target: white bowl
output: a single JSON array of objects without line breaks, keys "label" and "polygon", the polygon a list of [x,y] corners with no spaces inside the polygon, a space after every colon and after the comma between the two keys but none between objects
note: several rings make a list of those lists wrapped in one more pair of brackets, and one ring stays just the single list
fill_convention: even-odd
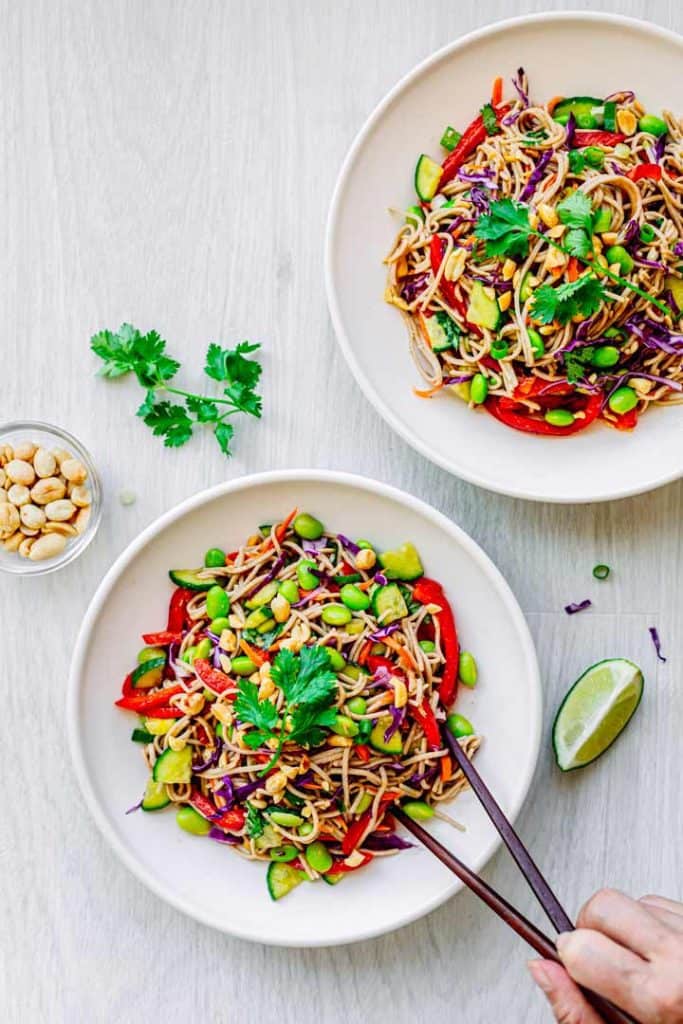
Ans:
[{"label": "white bowl", "polygon": [[[538,667],[527,625],[507,584],[482,550],[446,517],[409,495],[358,476],[322,471],[287,471],[261,474],[221,485],[190,498],[157,520],[121,555],[100,584],[84,620],[73,656],[68,703],[68,731],[75,769],[87,803],[101,831],[134,874],[167,902],[202,922],[244,938],[277,945],[310,946],[344,943],[367,938],[400,926],[435,908],[461,886],[426,850],[411,850],[376,862],[333,889],[323,885],[304,885],[276,905],[268,898],[264,864],[248,862],[220,844],[181,832],[170,813],[124,815],[143,790],[147,772],[138,748],[130,742],[131,716],[112,706],[139,647],[141,632],[164,626],[170,590],[168,568],[196,566],[209,546],[234,547],[253,531],[256,524],[282,517],[295,505],[316,514],[333,530],[370,538],[387,547],[411,538],[418,547],[426,568],[448,587],[464,645],[478,656],[481,683],[473,690],[461,690],[455,706],[474,722],[484,739],[476,764],[509,815],[514,818],[523,804],[537,761],[541,722],[541,697]],[[475,869],[480,869],[498,846],[498,837],[471,793],[464,794],[452,806],[467,828],[465,835],[439,823],[435,831]]]},{"label": "white bowl", "polygon": [[411,177],[420,151],[438,156],[440,135],[447,124],[462,127],[470,122],[489,95],[493,78],[501,73],[507,81],[520,65],[528,71],[532,96],[543,99],[559,94],[605,95],[622,88],[632,89],[655,112],[665,107],[683,116],[683,87],[679,73],[683,56],[683,38],[658,27],[618,16],[582,13],[545,13],[503,22],[472,33],[439,51],[406,76],[378,106],[358,135],[342,168],[331,205],[326,242],[326,284],[331,315],[342,351],[366,396],[388,423],[423,455],[458,476],[494,491],[534,500],[561,502],[588,502],[622,497],[651,489],[683,476],[683,406],[657,409],[645,415],[632,435],[600,424],[568,438],[541,438],[512,431],[482,411],[475,413],[450,394],[425,401],[412,395],[412,385],[424,386],[409,356],[406,329],[398,311],[383,301],[386,269],[382,263],[399,225],[386,208],[404,209],[416,201]]}]

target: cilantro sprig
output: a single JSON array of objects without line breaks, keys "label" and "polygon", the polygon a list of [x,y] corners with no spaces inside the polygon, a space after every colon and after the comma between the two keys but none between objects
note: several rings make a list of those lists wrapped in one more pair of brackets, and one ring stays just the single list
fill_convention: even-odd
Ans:
[{"label": "cilantro sprig", "polygon": [[[166,343],[155,330],[144,334],[130,324],[123,324],[117,332],[103,330],[91,338],[90,348],[104,362],[97,373],[107,378],[115,378],[134,373],[140,385],[146,389],[146,396],[136,412],[156,436],[163,437],[166,447],[179,447],[188,442],[196,425],[209,424],[222,452],[229,457],[235,427],[227,420],[238,412],[260,418],[262,409],[262,398],[256,391],[262,370],[261,365],[251,356],[261,345],[241,342],[233,349],[226,349],[215,343],[208,345],[204,373],[211,379],[224,385],[221,396],[197,394],[171,385],[181,365],[166,353]],[[183,398],[183,404],[159,397],[165,393]]]},{"label": "cilantro sprig", "polygon": [[281,711],[268,699],[259,700],[259,687],[247,679],[240,679],[235,704],[235,714],[238,720],[254,727],[244,733],[244,742],[252,749],[275,742],[273,757],[260,774],[266,774],[279,759],[285,742],[290,740],[307,747],[320,745],[325,737],[324,729],[333,726],[337,715],[335,704],[337,691],[336,674],[332,671],[328,650],[322,646],[303,647],[298,655],[287,649],[280,650],[273,662],[270,676],[284,696],[284,705]]},{"label": "cilantro sprig", "polygon": [[548,285],[542,285],[536,290],[532,310],[534,318],[545,324],[549,324],[556,320],[563,325],[567,323],[577,314],[587,318],[596,312],[605,296],[604,286],[596,277],[589,274],[579,278],[573,282],[568,282],[555,287]]},{"label": "cilantro sprig", "polygon": [[497,116],[492,104],[488,103],[482,107],[480,112],[487,135],[491,136],[499,133],[500,129],[498,125]]},{"label": "cilantro sprig", "polygon": [[[484,241],[487,256],[524,258],[528,254],[530,238],[539,238],[565,255],[573,256],[590,269],[590,274],[571,284],[578,286],[574,291],[560,292],[571,285],[562,285],[557,288],[548,286],[538,289],[533,309],[535,316],[537,311],[538,294],[546,287],[539,309],[545,315],[549,314],[551,302],[555,302],[562,315],[575,303],[576,307],[568,319],[578,312],[586,316],[595,311],[605,296],[600,277],[607,278],[637,294],[666,314],[671,312],[666,305],[630,281],[595,261],[592,246],[592,206],[588,196],[577,189],[556,206],[560,221],[569,227],[565,245],[530,225],[528,205],[506,198],[492,202],[489,211],[478,218],[474,231],[476,237]],[[547,292],[559,293],[551,300]]]}]

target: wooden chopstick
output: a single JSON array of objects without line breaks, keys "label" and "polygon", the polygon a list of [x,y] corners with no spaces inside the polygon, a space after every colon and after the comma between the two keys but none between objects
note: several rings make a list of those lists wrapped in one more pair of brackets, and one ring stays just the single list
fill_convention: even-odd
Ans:
[{"label": "wooden chopstick", "polygon": [[558,932],[570,931],[574,929],[574,925],[550,887],[511,824],[474,766],[457,741],[445,728],[442,733],[453,756],[523,874],[547,916]]},{"label": "wooden chopstick", "polygon": [[[522,938],[542,957],[557,962],[561,962],[554,943],[515,908],[417,822],[408,817],[398,805],[392,809],[392,815],[446,866],[456,875],[498,916]],[[584,996],[608,1024],[639,1024],[633,1018],[596,994],[582,989]]]}]

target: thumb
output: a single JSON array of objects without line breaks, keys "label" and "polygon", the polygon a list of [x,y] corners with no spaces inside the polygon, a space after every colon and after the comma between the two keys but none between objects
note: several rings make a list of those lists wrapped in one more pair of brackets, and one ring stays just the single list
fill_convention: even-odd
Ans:
[{"label": "thumb", "polygon": [[546,960],[530,961],[528,967],[533,980],[546,995],[558,1024],[605,1024],[588,1003],[578,987],[560,964]]}]

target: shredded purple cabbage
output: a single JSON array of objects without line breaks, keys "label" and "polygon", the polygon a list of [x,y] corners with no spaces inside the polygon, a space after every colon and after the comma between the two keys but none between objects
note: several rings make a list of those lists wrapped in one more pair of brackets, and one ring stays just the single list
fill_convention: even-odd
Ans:
[{"label": "shredded purple cabbage", "polygon": [[391,686],[393,677],[384,665],[379,665],[375,671],[372,678],[373,682],[380,686],[387,687]]},{"label": "shredded purple cabbage", "polygon": [[297,788],[305,787],[314,781],[314,774],[312,770],[310,770],[298,777],[295,784]]},{"label": "shredded purple cabbage", "polygon": [[585,599],[580,602],[568,604],[564,609],[567,614],[571,615],[582,611],[592,606],[592,601],[589,599]]},{"label": "shredded purple cabbage", "polygon": [[676,334],[670,331],[662,324],[648,317],[641,312],[632,315],[624,324],[625,328],[632,332],[647,347],[653,349],[659,349],[669,354],[683,354],[683,334]]},{"label": "shredded purple cabbage", "polygon": [[518,67],[515,77],[512,78],[512,84],[520,100],[525,107],[529,107],[529,98],[522,86],[522,80],[524,76],[524,67]]},{"label": "shredded purple cabbage", "polygon": [[496,175],[492,168],[483,168],[479,170],[468,172],[461,168],[457,172],[458,179],[465,182],[476,184],[487,184],[494,180]]},{"label": "shredded purple cabbage", "polygon": [[222,741],[218,739],[215,749],[206,761],[202,764],[192,766],[192,770],[194,774],[199,774],[215,766],[219,759],[222,752],[223,745]]},{"label": "shredded purple cabbage", "polygon": [[337,537],[340,542],[345,549],[355,556],[359,553],[361,549],[358,545],[343,534],[339,533]]},{"label": "shredded purple cabbage", "polygon": [[480,214],[488,214],[490,210],[491,195],[487,188],[477,185],[473,185],[469,193],[470,200]]},{"label": "shredded purple cabbage", "polygon": [[465,383],[471,380],[473,375],[471,374],[466,374],[458,376],[453,376],[444,378],[443,383],[448,386],[458,384]]},{"label": "shredded purple cabbage", "polygon": [[388,743],[394,735],[400,728],[405,718],[405,708],[396,708],[395,705],[390,705],[388,709],[392,717],[392,721],[385,731],[384,736],[385,743]]},{"label": "shredded purple cabbage", "polygon": [[314,590],[310,591],[302,598],[297,602],[292,605],[293,608],[300,608],[304,606],[312,599],[321,592],[322,588],[317,586]]},{"label": "shredded purple cabbage", "polygon": [[238,802],[240,802],[257,790],[265,786],[265,779],[258,779],[234,789],[234,799]]},{"label": "shredded purple cabbage", "polygon": [[304,540],[302,544],[303,550],[308,554],[316,555],[325,548],[328,542],[326,538],[322,537],[316,540]]},{"label": "shredded purple cabbage", "polygon": [[376,572],[374,575],[373,580],[376,583],[381,586],[386,586],[388,583],[388,579],[384,573],[380,572]]},{"label": "shredded purple cabbage", "polygon": [[658,137],[653,152],[654,161],[653,162],[658,164],[662,158],[664,154],[667,142],[667,132]]},{"label": "shredded purple cabbage", "polygon": [[628,223],[623,235],[621,244],[626,247],[630,245],[635,240],[639,233],[640,227],[638,221],[632,218]]},{"label": "shredded purple cabbage", "polygon": [[220,648],[217,644],[213,649],[212,654],[212,662],[213,668],[221,670],[221,652]]},{"label": "shredded purple cabbage", "polygon": [[224,810],[230,810],[235,802],[235,798],[234,787],[230,776],[227,775],[222,778],[220,787],[214,791],[214,795],[222,796],[226,803]]},{"label": "shredded purple cabbage", "polygon": [[263,579],[242,596],[242,600],[247,600],[259,591],[275,578],[285,564],[286,557],[284,554],[280,554],[269,571]]},{"label": "shredded purple cabbage", "polygon": [[370,835],[361,843],[361,848],[373,851],[405,850],[413,847],[415,845],[395,834],[387,835]]},{"label": "shredded purple cabbage", "polygon": [[568,119],[566,127],[565,144],[567,148],[572,148],[574,143],[576,127],[576,122],[575,115],[571,112]]},{"label": "shredded purple cabbage", "polygon": [[421,783],[424,781],[431,782],[438,773],[439,768],[436,764],[419,773],[415,773],[409,777],[408,782],[416,785]]},{"label": "shredded purple cabbage", "polygon": [[400,629],[400,622],[393,622],[385,626],[381,627],[377,630],[369,635],[369,639],[376,641],[380,641]]},{"label": "shredded purple cabbage", "polygon": [[530,199],[541,180],[548,164],[553,155],[553,150],[549,149],[544,151],[529,178],[525,187],[519,197],[520,201],[524,202]]},{"label": "shredded purple cabbage", "polygon": [[660,261],[652,260],[639,257],[636,257],[636,264],[640,266],[661,270],[667,270],[666,266]]},{"label": "shredded purple cabbage", "polygon": [[241,841],[240,837],[229,835],[220,828],[216,826],[212,826],[208,833],[208,838],[218,842],[230,845],[238,845]]},{"label": "shredded purple cabbage", "polygon": [[654,645],[658,660],[666,663],[667,659],[661,652],[661,643],[657,628],[655,627],[649,627],[649,631]]},{"label": "shredded purple cabbage", "polygon": [[142,798],[140,801],[125,811],[126,815],[130,814],[136,811],[141,808],[142,802]]},{"label": "shredded purple cabbage", "polygon": [[613,93],[606,97],[605,98],[604,102],[620,101],[626,103],[632,102],[635,97],[634,92],[629,90],[621,90]]},{"label": "shredded purple cabbage", "polygon": [[402,298],[409,303],[413,302],[426,288],[428,284],[429,276],[426,272],[410,275],[403,279],[400,293]]},{"label": "shredded purple cabbage", "polygon": [[457,215],[444,229],[450,233],[455,232],[461,225],[466,224],[476,223],[476,218],[466,217],[462,215]]},{"label": "shredded purple cabbage", "polygon": [[674,318],[678,319],[680,315],[680,311],[672,292],[671,289],[666,289],[661,295],[661,299],[666,303],[674,314]]},{"label": "shredded purple cabbage", "polygon": [[673,246],[673,251],[675,255],[683,257],[683,241],[679,241]]}]

